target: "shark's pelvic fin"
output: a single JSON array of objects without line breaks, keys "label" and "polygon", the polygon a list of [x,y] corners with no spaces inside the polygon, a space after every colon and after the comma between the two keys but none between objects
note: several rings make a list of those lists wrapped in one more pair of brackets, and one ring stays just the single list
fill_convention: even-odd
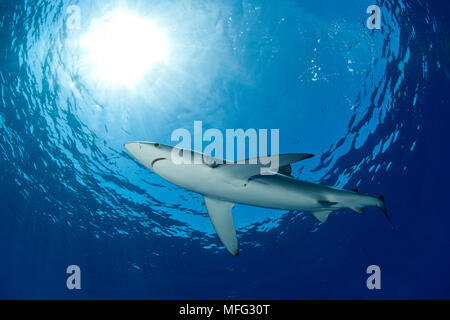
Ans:
[{"label": "shark's pelvic fin", "polygon": [[230,202],[220,200],[204,196],[204,200],[211,220],[215,230],[223,244],[229,252],[235,256],[239,255],[238,243],[232,214],[232,210],[235,204]]},{"label": "shark's pelvic fin", "polygon": [[321,211],[316,211],[312,212],[315,218],[319,220],[320,222],[325,223],[327,221],[329,214],[333,211],[331,210],[319,210]]}]

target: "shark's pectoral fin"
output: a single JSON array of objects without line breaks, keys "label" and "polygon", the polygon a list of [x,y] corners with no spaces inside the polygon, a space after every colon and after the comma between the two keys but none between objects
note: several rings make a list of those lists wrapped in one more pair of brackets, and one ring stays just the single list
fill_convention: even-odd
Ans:
[{"label": "shark's pectoral fin", "polygon": [[215,199],[204,196],[204,200],[211,220],[215,230],[223,244],[230,253],[237,256],[239,252],[238,245],[234,223],[232,214],[232,210],[235,204],[230,202]]},{"label": "shark's pectoral fin", "polygon": [[329,214],[333,211],[331,210],[318,210],[320,211],[316,211],[312,212],[312,213],[316,219],[318,219],[320,222],[325,223],[327,221]]}]

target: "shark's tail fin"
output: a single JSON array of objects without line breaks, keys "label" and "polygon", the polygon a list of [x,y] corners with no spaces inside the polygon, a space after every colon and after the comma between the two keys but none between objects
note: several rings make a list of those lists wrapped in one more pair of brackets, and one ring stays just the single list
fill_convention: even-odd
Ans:
[{"label": "shark's tail fin", "polygon": [[382,201],[381,202],[382,204],[377,206],[383,213],[390,225],[393,230],[394,228],[394,226],[387,212],[385,202],[384,196],[379,196],[378,199]]}]

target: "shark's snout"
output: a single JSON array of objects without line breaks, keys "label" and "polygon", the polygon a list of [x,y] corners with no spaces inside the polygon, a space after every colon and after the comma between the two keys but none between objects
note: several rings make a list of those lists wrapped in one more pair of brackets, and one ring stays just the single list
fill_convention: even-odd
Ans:
[{"label": "shark's snout", "polygon": [[166,158],[170,157],[170,150],[161,145],[157,143],[147,142],[141,142],[137,141],[135,142],[124,143],[124,147],[130,154],[132,156],[142,164],[148,168],[152,170],[152,165],[155,159]]},{"label": "shark's snout", "polygon": [[140,144],[137,142],[132,142],[128,143],[125,143],[124,146],[125,148],[133,157],[137,158],[139,154],[140,148]]}]

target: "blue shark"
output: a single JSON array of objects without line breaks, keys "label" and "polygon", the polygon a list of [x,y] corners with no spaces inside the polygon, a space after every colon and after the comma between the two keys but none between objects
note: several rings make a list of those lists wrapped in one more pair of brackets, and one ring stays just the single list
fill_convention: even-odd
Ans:
[{"label": "blue shark", "polygon": [[[233,255],[239,255],[239,250],[232,210],[236,203],[260,207],[284,210],[292,210],[309,212],[322,223],[326,222],[331,212],[346,208],[362,214],[365,207],[375,207],[381,210],[392,227],[392,223],[387,213],[384,198],[367,195],[360,193],[355,190],[351,191],[326,186],[296,179],[291,176],[291,164],[313,157],[312,154],[299,153],[278,155],[279,159],[279,170],[270,174],[262,174],[262,164],[268,161],[252,161],[248,159],[234,163],[227,163],[222,161],[194,151],[180,149],[158,143],[148,142],[131,142],[124,145],[127,151],[144,166],[171,183],[202,195],[210,218],[216,233],[227,250]],[[204,160],[199,163],[192,161],[185,163],[176,163],[173,159],[173,154],[181,152],[189,159],[196,157]]]}]

